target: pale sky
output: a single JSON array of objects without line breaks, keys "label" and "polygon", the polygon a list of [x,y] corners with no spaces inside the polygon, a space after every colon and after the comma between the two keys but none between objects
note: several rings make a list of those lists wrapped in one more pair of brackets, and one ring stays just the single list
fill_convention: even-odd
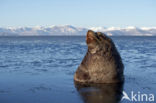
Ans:
[{"label": "pale sky", "polygon": [[91,27],[96,26],[113,27],[111,26],[120,27],[130,26],[145,27],[151,27],[156,26],[156,0],[0,0],[0,27],[5,27],[12,26],[16,27],[21,26],[40,26],[61,25],[65,25],[67,24],[80,27]]}]

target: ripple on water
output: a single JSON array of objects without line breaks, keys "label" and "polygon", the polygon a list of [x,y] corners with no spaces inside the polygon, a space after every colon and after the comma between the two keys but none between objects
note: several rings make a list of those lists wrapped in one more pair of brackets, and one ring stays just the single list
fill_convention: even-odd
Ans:
[{"label": "ripple on water", "polygon": [[[56,102],[60,101],[59,103],[71,102],[76,103],[82,103],[83,99],[79,97],[79,93],[75,87],[73,80],[73,76],[77,68],[81,62],[87,50],[85,41],[85,37],[22,37],[12,38],[2,37],[0,40],[0,85],[1,83],[0,90],[0,103],[2,99],[6,101],[6,103],[13,102],[19,102],[18,99],[22,98],[20,102],[23,100],[30,103],[34,100],[34,102],[41,103],[40,101],[49,103],[47,102],[51,101]],[[112,37],[122,57],[125,68],[125,79],[124,90],[130,92],[132,89],[136,92],[141,91],[150,92],[156,94],[156,81],[155,77],[156,73],[156,41],[155,37],[149,38],[151,37]],[[28,96],[29,100],[25,98]],[[46,99],[48,101],[43,101]]]}]

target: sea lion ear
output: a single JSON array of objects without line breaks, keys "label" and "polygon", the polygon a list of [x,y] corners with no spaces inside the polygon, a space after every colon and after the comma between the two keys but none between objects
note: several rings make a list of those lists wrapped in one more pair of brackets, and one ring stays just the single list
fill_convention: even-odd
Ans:
[{"label": "sea lion ear", "polygon": [[94,39],[95,32],[91,30],[88,30],[86,38],[86,42],[87,44],[91,43]]}]

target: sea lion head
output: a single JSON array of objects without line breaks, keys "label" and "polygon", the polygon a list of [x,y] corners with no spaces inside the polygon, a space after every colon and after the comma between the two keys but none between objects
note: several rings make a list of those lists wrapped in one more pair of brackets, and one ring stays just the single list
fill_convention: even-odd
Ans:
[{"label": "sea lion head", "polygon": [[102,50],[104,52],[110,52],[110,50],[111,50],[113,45],[114,45],[111,39],[108,37],[103,33],[99,32],[95,32],[91,30],[88,30],[86,38],[86,42],[88,47],[88,53],[89,51],[92,55],[93,54],[97,52]]}]

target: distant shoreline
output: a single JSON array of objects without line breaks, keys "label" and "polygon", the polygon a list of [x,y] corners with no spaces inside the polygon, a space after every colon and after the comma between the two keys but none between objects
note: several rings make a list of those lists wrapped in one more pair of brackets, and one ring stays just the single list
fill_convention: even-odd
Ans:
[{"label": "distant shoreline", "polygon": [[43,26],[35,27],[16,27],[0,28],[0,36],[84,36],[88,30],[92,30],[98,32],[102,32],[109,36],[156,36],[156,27],[136,27],[132,26],[123,28],[115,27],[108,27],[110,28],[102,27],[93,27],[89,28],[81,27],[75,27],[71,25],[66,25],[62,26],[57,26],[41,27]]}]

